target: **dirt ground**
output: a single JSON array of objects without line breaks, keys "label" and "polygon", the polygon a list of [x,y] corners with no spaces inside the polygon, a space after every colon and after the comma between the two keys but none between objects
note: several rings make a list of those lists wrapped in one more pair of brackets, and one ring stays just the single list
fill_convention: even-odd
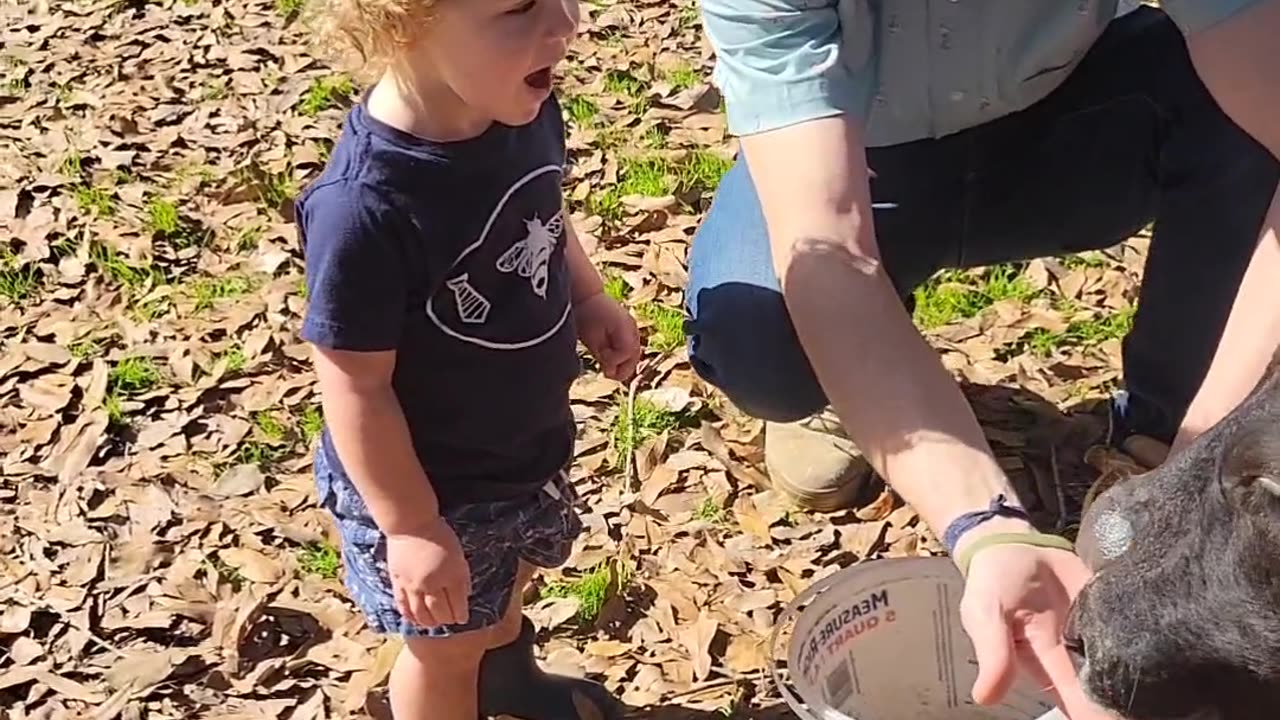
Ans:
[{"label": "dirt ground", "polygon": [[[0,480],[0,718],[223,718],[312,720],[374,714],[395,648],[366,631],[344,593],[332,529],[314,503],[309,452],[322,423],[306,348],[296,336],[306,300],[290,200],[319,170],[358,85],[310,53],[298,14],[303,0],[7,1],[0,5]],[[548,668],[601,677],[646,718],[778,717],[778,698],[766,675],[767,641],[777,611],[813,580],[865,558],[937,554],[940,548],[912,511],[889,493],[870,492],[861,508],[825,516],[801,512],[767,488],[759,425],[694,376],[685,353],[681,306],[689,241],[733,152],[694,2],[583,3],[583,29],[558,86],[570,127],[572,172],[565,187],[576,227],[609,279],[609,290],[639,317],[647,350],[638,382],[622,387],[587,368],[572,395],[581,425],[574,479],[590,507],[586,532],[567,566],[545,576],[527,599]],[[916,320],[965,387],[1000,458],[1047,527],[1069,528],[1093,473],[1081,458],[1101,426],[1089,407],[1113,387],[1147,240],[1140,236],[1113,251],[941,274],[917,292]]]}]

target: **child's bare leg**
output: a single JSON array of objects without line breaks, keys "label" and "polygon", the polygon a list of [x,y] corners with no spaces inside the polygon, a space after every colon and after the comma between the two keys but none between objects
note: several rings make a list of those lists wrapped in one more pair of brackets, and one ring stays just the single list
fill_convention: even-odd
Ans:
[{"label": "child's bare leg", "polygon": [[518,566],[510,600],[502,618],[498,623],[490,628],[489,648],[495,648],[510,644],[520,636],[523,619],[523,593],[535,574],[536,568],[521,558]]},{"label": "child's bare leg", "polygon": [[395,720],[476,720],[478,713],[477,700],[478,672],[481,659],[489,644],[491,627],[442,638],[422,637],[407,637],[389,677],[390,702]]}]

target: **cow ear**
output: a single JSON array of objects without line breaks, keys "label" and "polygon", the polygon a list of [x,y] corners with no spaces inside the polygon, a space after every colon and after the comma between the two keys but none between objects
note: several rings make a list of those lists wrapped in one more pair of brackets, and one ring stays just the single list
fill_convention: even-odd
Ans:
[{"label": "cow ear", "polygon": [[1221,472],[1226,488],[1244,503],[1259,502],[1265,504],[1257,508],[1267,507],[1275,508],[1280,501],[1280,430],[1271,423],[1261,421],[1235,427],[1232,436],[1223,449]]}]

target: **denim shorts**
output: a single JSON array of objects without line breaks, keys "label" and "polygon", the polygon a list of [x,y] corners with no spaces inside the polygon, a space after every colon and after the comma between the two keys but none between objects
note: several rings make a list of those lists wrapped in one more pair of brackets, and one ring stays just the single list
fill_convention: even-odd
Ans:
[{"label": "denim shorts", "polygon": [[396,605],[386,562],[386,538],[373,521],[361,496],[346,474],[332,468],[320,449],[314,455],[314,471],[319,504],[333,516],[340,535],[345,587],[375,633],[415,637],[443,637],[495,625],[503,615],[512,597],[520,559],[540,568],[557,567],[566,561],[583,526],[576,509],[577,495],[564,472],[558,473],[539,489],[520,499],[463,505],[445,512],[444,518],[457,535],[470,569],[472,590],[469,600],[469,617],[467,623],[430,627],[417,626],[401,615]]}]

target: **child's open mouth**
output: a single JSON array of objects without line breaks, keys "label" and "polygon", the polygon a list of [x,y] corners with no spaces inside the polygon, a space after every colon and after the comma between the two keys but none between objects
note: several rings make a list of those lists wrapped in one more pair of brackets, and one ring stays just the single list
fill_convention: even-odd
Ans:
[{"label": "child's open mouth", "polygon": [[545,90],[550,88],[552,79],[552,72],[550,67],[546,67],[527,75],[524,79],[525,83],[532,88],[539,90]]}]

